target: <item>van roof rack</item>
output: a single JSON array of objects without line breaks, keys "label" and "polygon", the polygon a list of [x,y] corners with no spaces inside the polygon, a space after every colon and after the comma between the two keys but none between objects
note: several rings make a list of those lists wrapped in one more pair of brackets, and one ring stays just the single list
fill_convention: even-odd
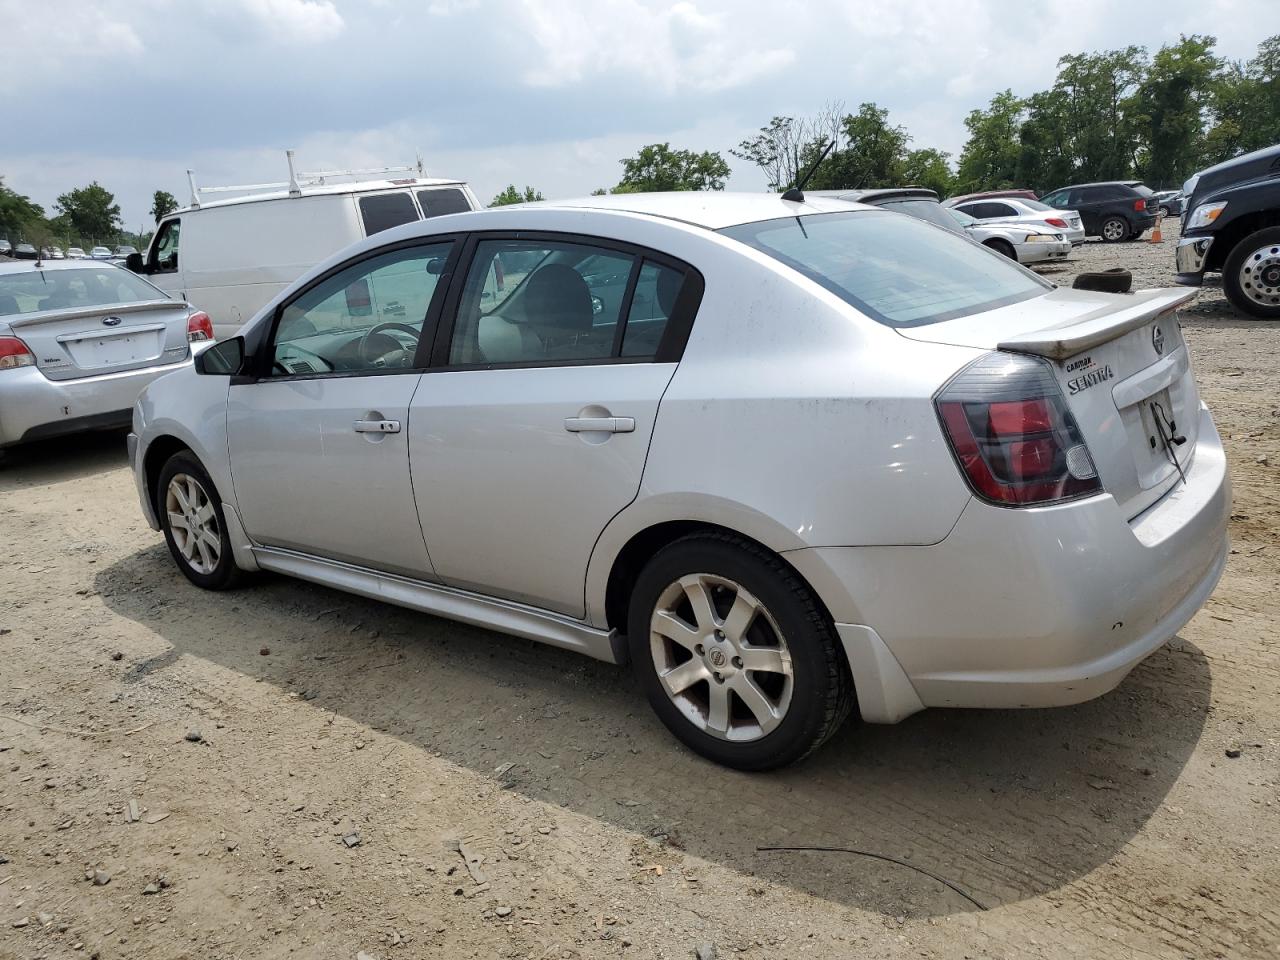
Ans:
[{"label": "van roof rack", "polygon": [[286,153],[289,175],[288,181],[256,184],[197,187],[192,169],[186,171],[191,194],[189,208],[200,209],[202,194],[267,192],[287,189],[291,197],[302,197],[304,186],[324,186],[328,179],[402,173],[413,173],[420,178],[425,178],[426,172],[423,160],[419,153],[415,164],[362,169],[297,172],[294,163],[295,151],[290,149]]}]

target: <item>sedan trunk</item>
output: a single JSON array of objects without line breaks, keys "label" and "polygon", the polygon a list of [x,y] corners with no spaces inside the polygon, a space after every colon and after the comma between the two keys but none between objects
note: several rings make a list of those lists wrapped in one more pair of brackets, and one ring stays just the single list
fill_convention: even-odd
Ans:
[{"label": "sedan trunk", "polygon": [[14,336],[21,338],[35,354],[37,368],[50,380],[60,381],[130,370],[154,365],[182,362],[188,354],[187,326],[188,306],[182,301],[157,300],[152,301],[47,310],[6,318]]}]

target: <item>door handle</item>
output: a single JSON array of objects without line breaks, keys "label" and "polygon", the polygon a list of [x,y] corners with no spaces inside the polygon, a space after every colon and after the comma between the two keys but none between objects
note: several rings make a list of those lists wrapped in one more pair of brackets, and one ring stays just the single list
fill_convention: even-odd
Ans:
[{"label": "door handle", "polygon": [[569,432],[575,433],[586,432],[628,433],[635,431],[635,419],[630,417],[575,417],[564,419],[564,428]]},{"label": "door handle", "polygon": [[401,423],[397,420],[356,420],[353,425],[354,432],[361,433],[393,434],[401,432]]}]

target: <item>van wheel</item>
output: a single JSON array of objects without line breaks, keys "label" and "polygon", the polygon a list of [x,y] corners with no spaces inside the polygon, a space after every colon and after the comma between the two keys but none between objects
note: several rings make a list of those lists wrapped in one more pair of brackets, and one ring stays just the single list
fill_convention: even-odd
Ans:
[{"label": "van wheel", "polygon": [[848,716],[854,701],[852,681],[829,619],[811,591],[787,565],[762,547],[727,533],[701,533],[682,538],[656,554],[639,574],[630,603],[628,623],[631,656],[650,702],[664,724],[691,749],[714,761],[740,770],[759,771],[779,767],[803,758],[827,740]]},{"label": "van wheel", "polygon": [[199,460],[190,451],[181,451],[171,456],[161,469],[156,494],[157,511],[170,553],[178,567],[191,582],[204,589],[221,590],[236,586],[245,574],[235,563],[217,490]]},{"label": "van wheel", "polygon": [[1240,311],[1258,319],[1280,319],[1280,227],[1267,227],[1239,240],[1226,259],[1223,269],[1223,286],[1228,299]]},{"label": "van wheel", "polygon": [[1126,239],[1131,232],[1128,222],[1121,216],[1112,216],[1104,220],[1101,226],[1100,235],[1105,242],[1118,242]]}]

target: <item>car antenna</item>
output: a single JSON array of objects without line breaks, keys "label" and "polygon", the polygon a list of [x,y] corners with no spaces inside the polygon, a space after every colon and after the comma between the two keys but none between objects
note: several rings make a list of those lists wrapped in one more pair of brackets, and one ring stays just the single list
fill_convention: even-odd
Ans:
[{"label": "car antenna", "polygon": [[805,202],[803,189],[834,146],[835,140],[829,141],[818,158],[800,180],[782,195],[783,200],[798,202]]}]

